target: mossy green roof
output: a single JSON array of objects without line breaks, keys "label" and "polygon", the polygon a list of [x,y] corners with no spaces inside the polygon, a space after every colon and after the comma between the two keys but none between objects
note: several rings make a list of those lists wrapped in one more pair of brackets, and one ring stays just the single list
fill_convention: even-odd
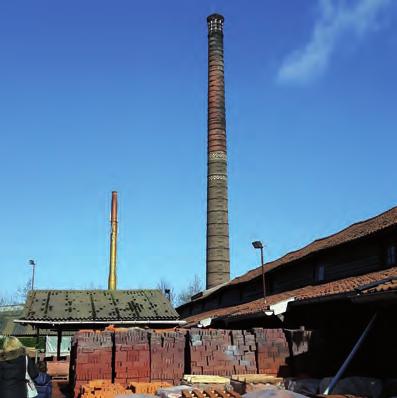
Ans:
[{"label": "mossy green roof", "polygon": [[30,292],[24,309],[20,318],[22,320],[47,323],[56,322],[79,322],[83,323],[98,322],[122,322],[145,321],[175,321],[180,318],[169,301],[160,290],[117,290],[113,291],[107,290],[36,290]]}]

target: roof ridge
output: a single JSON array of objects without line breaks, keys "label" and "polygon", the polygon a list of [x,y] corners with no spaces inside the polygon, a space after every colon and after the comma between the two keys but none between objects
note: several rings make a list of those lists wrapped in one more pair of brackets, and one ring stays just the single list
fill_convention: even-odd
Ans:
[{"label": "roof ridge", "polygon": [[[284,258],[290,255],[298,252],[303,250],[308,247],[314,244],[331,238],[346,231],[346,230],[371,221],[381,217],[388,213],[390,213],[397,210],[397,206],[395,206],[383,212],[376,215],[349,225],[336,232],[326,236],[314,240],[298,249],[290,251],[286,253],[280,257],[271,261],[265,263],[264,265],[270,265],[278,261],[280,261]],[[253,268],[241,275],[232,279],[230,282],[237,280],[247,275],[256,270],[261,269],[261,266],[256,266],[258,267]]]}]

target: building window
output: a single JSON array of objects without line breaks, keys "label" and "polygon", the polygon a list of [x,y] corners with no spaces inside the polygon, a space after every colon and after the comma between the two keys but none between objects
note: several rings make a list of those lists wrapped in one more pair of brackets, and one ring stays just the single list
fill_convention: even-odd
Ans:
[{"label": "building window", "polygon": [[388,245],[387,251],[386,264],[389,266],[394,265],[396,264],[397,256],[397,250],[395,245],[390,245],[389,247]]},{"label": "building window", "polygon": [[325,280],[325,265],[323,264],[317,264],[315,267],[315,274],[314,276],[315,282],[321,282]]}]

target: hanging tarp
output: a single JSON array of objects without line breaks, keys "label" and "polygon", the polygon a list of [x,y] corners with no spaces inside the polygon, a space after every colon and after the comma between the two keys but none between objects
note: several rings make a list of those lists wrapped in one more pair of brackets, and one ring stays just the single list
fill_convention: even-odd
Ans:
[{"label": "hanging tarp", "polygon": [[[57,336],[46,336],[46,356],[50,356],[58,354],[57,353]],[[61,355],[69,355],[70,353],[71,341],[71,336],[63,336],[61,342]]]}]

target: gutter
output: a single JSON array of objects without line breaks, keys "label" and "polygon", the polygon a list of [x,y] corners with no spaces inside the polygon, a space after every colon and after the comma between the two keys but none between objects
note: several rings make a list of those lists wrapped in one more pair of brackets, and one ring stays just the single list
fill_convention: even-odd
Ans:
[{"label": "gutter", "polygon": [[319,296],[308,298],[296,300],[290,304],[292,305],[290,306],[299,306],[308,304],[319,303],[336,300],[339,300],[350,299],[352,294],[354,294],[354,292],[350,291],[351,292],[338,293],[336,294]]},{"label": "gutter", "polygon": [[138,324],[158,324],[177,325],[181,326],[186,324],[186,321],[177,321],[179,320],[171,321],[163,321],[159,320],[153,321],[154,320],[142,321],[92,321],[88,320],[84,321],[45,321],[25,320],[15,320],[12,322],[23,324],[27,324],[38,325],[42,324],[55,326],[56,325],[74,325],[89,324],[112,325],[127,324],[131,325]]}]

